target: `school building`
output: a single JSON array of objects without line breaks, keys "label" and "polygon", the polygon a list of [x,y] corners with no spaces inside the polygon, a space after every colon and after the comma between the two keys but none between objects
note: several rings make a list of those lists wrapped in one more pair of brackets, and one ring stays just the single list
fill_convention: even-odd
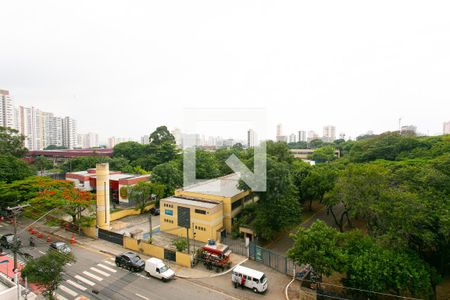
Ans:
[{"label": "school building", "polygon": [[206,242],[210,239],[219,240],[228,234],[232,231],[233,220],[247,203],[254,201],[252,194],[248,191],[243,191],[237,188],[240,178],[240,174],[234,173],[225,176],[205,181],[176,190],[174,196],[160,200],[160,230],[164,232],[186,237],[186,227],[188,227],[190,239],[195,236],[195,240]]}]

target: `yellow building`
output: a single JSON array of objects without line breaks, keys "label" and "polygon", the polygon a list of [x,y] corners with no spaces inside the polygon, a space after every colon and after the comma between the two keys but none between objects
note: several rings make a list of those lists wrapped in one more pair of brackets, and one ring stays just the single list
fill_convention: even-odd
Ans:
[{"label": "yellow building", "polygon": [[174,197],[170,197],[160,200],[160,230],[174,235],[186,237],[186,228],[181,226],[179,219],[181,214],[180,210],[184,208],[189,212],[189,237],[194,240],[194,233],[195,235],[195,240],[206,242],[210,239],[217,240],[220,238],[220,234],[223,227],[223,204],[219,202],[214,202],[200,201],[193,199],[189,199]]},{"label": "yellow building", "polygon": [[[180,206],[190,207],[190,211],[191,223],[194,223],[194,230],[196,234],[196,240],[206,241],[210,239],[220,240],[227,233],[231,233],[233,220],[241,211],[245,204],[254,200],[250,192],[238,189],[238,185],[240,178],[240,174],[234,173],[229,175],[209,180],[179,189],[175,191],[175,196],[161,200],[160,206],[161,210],[160,218],[162,231],[174,234],[186,236],[186,229],[181,227],[178,221],[178,211],[174,210]],[[206,214],[199,215],[195,210],[206,210]],[[165,208],[164,204],[174,206]],[[201,228],[196,230],[195,226],[201,226]],[[189,231],[190,237],[192,237],[192,231]],[[204,207],[208,204],[208,210]],[[175,227],[180,227],[179,229],[175,229]],[[216,205],[213,207],[209,206]]]}]

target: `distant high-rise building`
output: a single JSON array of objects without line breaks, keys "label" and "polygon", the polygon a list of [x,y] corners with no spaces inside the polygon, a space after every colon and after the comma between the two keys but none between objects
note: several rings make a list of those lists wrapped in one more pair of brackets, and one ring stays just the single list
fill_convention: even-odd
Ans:
[{"label": "distant high-rise building", "polygon": [[301,142],[306,142],[307,140],[306,135],[306,131],[298,131],[298,141]]},{"label": "distant high-rise building", "polygon": [[5,127],[16,128],[15,113],[13,103],[8,90],[0,90],[0,125],[1,127]]},{"label": "distant high-rise building", "polygon": [[336,130],[335,126],[329,125],[325,126],[324,125],[323,132],[323,141],[326,142],[333,142],[335,139],[336,141]]},{"label": "distant high-rise building", "polygon": [[146,145],[144,144],[149,144],[149,135],[145,135],[141,137],[141,144]]},{"label": "distant high-rise building", "polygon": [[443,134],[450,134],[450,121],[446,122],[444,122],[443,125]]},{"label": "distant high-rise building", "polygon": [[181,130],[177,128],[176,128],[170,132],[174,136],[175,140],[177,146],[180,147],[182,146],[182,142],[183,136]]},{"label": "distant high-rise building", "polygon": [[77,130],[76,121],[72,118],[71,118],[67,116],[66,117],[62,119],[62,142],[63,146],[69,149],[72,149],[77,147]]},{"label": "distant high-rise building", "polygon": [[253,147],[257,146],[258,143],[257,138],[256,132],[252,129],[249,129],[247,133],[247,146],[249,147]]},{"label": "distant high-rise building", "polygon": [[287,144],[288,140],[288,137],[284,135],[283,136],[282,124],[277,124],[277,130],[276,141],[279,142],[286,142]]},{"label": "distant high-rise building", "polygon": [[99,147],[99,139],[98,134],[91,132],[90,132],[86,134],[78,134],[78,143],[77,141],[78,147],[80,147],[83,149],[88,149],[92,148]]},{"label": "distant high-rise building", "polygon": [[309,132],[308,130],[308,134],[307,141],[309,142],[316,139],[319,139],[319,135],[314,131],[310,130]]},{"label": "distant high-rise building", "polygon": [[416,134],[417,127],[413,125],[404,125],[406,126],[401,126],[400,133],[401,134]]},{"label": "distant high-rise building", "polygon": [[117,145],[121,143],[132,141],[132,139],[130,138],[114,137],[115,136],[108,138],[107,145],[108,148],[113,148]]},{"label": "distant high-rise building", "polygon": [[282,128],[282,124],[280,123],[281,124],[277,124],[277,136],[282,136],[283,134]]},{"label": "distant high-rise building", "polygon": [[289,137],[289,143],[296,143],[297,141],[297,137],[293,132]]},{"label": "distant high-rise building", "polygon": [[346,134],[342,132],[339,134],[339,139],[341,139],[345,140]]}]

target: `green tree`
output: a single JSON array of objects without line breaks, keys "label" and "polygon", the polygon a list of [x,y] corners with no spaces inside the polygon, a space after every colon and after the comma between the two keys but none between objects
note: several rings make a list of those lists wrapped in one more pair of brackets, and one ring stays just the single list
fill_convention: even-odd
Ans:
[{"label": "green tree", "polygon": [[174,194],[175,189],[180,188],[183,184],[183,174],[179,167],[178,167],[176,162],[172,161],[158,165],[153,170],[151,178],[152,182],[164,184],[165,189],[164,198]]},{"label": "green tree", "polygon": [[[259,198],[256,214],[256,217],[253,223],[253,226],[258,236],[264,240],[270,240],[280,231],[298,223],[300,219],[301,210],[297,198],[297,191],[293,183],[291,174],[289,164],[285,162],[279,162],[271,158],[267,160],[267,192],[254,192]],[[243,180],[240,183],[240,189],[248,189]]]},{"label": "green tree", "polygon": [[49,251],[48,253],[38,258],[30,260],[21,271],[21,275],[24,279],[26,277],[28,281],[35,284],[44,289],[43,294],[49,299],[55,299],[54,293],[63,280],[64,266],[68,263],[75,262],[75,258],[72,253],[65,254],[55,251]]},{"label": "green tree", "polygon": [[131,142],[125,142],[117,144],[113,149],[113,157],[122,157],[132,162],[140,158],[144,155],[144,145],[141,144],[133,141],[129,141]]},{"label": "green tree", "polygon": [[336,159],[335,151],[336,151],[334,147],[332,146],[326,146],[320,148],[316,150],[310,155],[310,159],[311,159],[319,163],[322,163],[332,161]]},{"label": "green tree", "polygon": [[0,151],[1,155],[10,155],[19,158],[24,156],[29,150],[23,146],[25,138],[25,136],[20,134],[17,130],[7,127],[0,127]]},{"label": "green tree", "polygon": [[310,212],[312,209],[312,201],[315,200],[323,201],[325,193],[329,191],[333,188],[338,175],[338,171],[334,169],[331,165],[324,165],[320,166],[315,166],[309,169],[306,174],[300,174],[300,176],[303,176],[298,186],[300,197],[301,202],[304,203],[308,202]]},{"label": "green tree", "polygon": [[53,162],[50,160],[43,156],[39,156],[34,160],[33,165],[37,170],[39,170],[41,175],[43,174],[45,170],[49,170],[49,169],[53,168]]},{"label": "green tree", "polygon": [[267,156],[269,156],[278,161],[283,162],[291,163],[295,160],[293,156],[290,152],[287,143],[283,142],[279,142],[267,141],[266,144],[266,150]]},{"label": "green tree", "polygon": [[347,259],[345,251],[337,247],[339,236],[338,232],[321,221],[317,221],[308,228],[301,227],[296,234],[291,235],[294,241],[294,245],[288,252],[288,256],[294,260],[299,265],[306,263],[310,264],[313,268],[315,272],[321,276],[324,275],[329,276],[335,271],[339,271],[343,270]]},{"label": "green tree", "polygon": [[26,162],[13,156],[9,154],[4,155],[0,155],[0,181],[7,182],[7,183],[12,182],[16,180],[21,180],[29,176],[35,175],[33,171]]},{"label": "green tree", "polygon": [[157,183],[149,182],[139,182],[139,183],[129,188],[128,193],[128,199],[135,204],[136,208],[139,209],[141,214],[145,212],[145,207],[154,199],[157,201],[163,197],[165,190],[165,186],[161,184]]}]

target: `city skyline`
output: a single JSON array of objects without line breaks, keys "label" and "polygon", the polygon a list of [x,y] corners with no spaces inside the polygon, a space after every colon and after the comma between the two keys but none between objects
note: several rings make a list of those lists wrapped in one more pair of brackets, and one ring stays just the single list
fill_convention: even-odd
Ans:
[{"label": "city skyline", "polygon": [[[450,79],[450,22],[445,9],[408,2],[406,15],[404,2],[371,4],[352,1],[344,3],[289,2],[282,5],[267,1],[245,5],[238,2],[224,6],[219,3],[208,3],[208,15],[203,14],[204,2],[148,3],[136,6],[98,1],[90,5],[88,15],[85,7],[76,3],[64,5],[44,1],[37,3],[8,2],[3,5],[0,26],[7,47],[0,48],[0,88],[10,90],[16,103],[27,107],[36,106],[59,115],[69,115],[78,121],[80,132],[96,131],[101,137],[116,136],[129,136],[136,139],[160,125],[183,129],[183,110],[187,107],[263,107],[268,113],[266,138],[275,136],[275,125],[281,121],[289,134],[305,127],[321,133],[324,124],[332,124],[352,138],[370,130],[377,133],[396,129],[400,117],[405,125],[414,124],[420,132],[432,134],[442,133],[442,122],[449,120],[450,92],[445,86]],[[222,132],[206,132],[201,134],[225,136],[228,132],[225,127]],[[245,139],[246,130],[229,134]],[[356,15],[351,11],[357,6],[364,12]],[[31,12],[40,18],[30,17],[27,12]],[[64,43],[59,42],[58,36],[64,36]]]}]

